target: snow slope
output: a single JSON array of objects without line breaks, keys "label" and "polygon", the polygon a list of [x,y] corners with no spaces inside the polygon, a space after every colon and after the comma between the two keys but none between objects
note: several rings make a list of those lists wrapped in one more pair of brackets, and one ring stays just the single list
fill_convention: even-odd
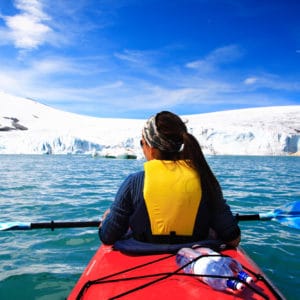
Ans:
[{"label": "snow slope", "polygon": [[[32,100],[13,96],[0,91],[0,154],[91,154],[96,152],[101,155],[121,154],[129,151],[135,153],[138,157],[142,157],[139,141],[141,137],[141,130],[145,120],[101,118],[97,118],[60,111]],[[246,109],[212,113],[182,116],[183,119],[188,121],[187,125],[190,132],[196,136],[206,154],[229,155],[285,155],[300,152],[300,106],[280,106],[273,107]]]}]

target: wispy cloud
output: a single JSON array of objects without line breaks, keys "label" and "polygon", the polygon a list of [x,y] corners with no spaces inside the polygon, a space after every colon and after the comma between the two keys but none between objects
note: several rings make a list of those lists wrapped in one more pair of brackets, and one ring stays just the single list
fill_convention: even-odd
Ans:
[{"label": "wispy cloud", "polygon": [[68,57],[56,55],[57,56],[44,56],[43,58],[39,58],[35,59],[33,58],[26,60],[28,61],[27,65],[30,70],[34,73],[46,76],[53,76],[63,74],[66,76],[92,76],[98,73],[99,74],[108,71],[107,63],[105,64],[106,56],[86,57]]},{"label": "wispy cloud", "polygon": [[125,49],[122,53],[120,52],[115,53],[114,56],[121,60],[134,64],[140,64],[145,61],[145,52],[135,50],[131,50]]},{"label": "wispy cloud", "polygon": [[280,76],[275,74],[265,73],[259,73],[258,75],[252,76],[249,77],[244,80],[244,84],[252,89],[256,89],[258,90],[262,88],[266,89],[266,88],[270,90],[271,91],[280,91],[278,90],[293,92],[300,91],[300,81],[295,80],[287,78],[284,79]]},{"label": "wispy cloud", "polygon": [[256,77],[249,77],[245,79],[244,82],[246,85],[251,85],[255,84],[258,80],[258,78]]},{"label": "wispy cloud", "polygon": [[202,59],[190,62],[186,64],[186,67],[193,69],[195,69],[202,72],[210,72],[216,70],[216,68],[222,65],[231,63],[241,58],[243,54],[241,48],[236,45],[230,45],[219,48],[217,48]]},{"label": "wispy cloud", "polygon": [[41,2],[37,0],[15,0],[15,5],[19,12],[19,13],[13,16],[2,16],[5,22],[6,26],[8,30],[6,37],[13,42],[16,48],[28,50],[36,48],[43,44],[47,41],[47,36],[52,30],[47,24],[50,18],[43,10]]}]

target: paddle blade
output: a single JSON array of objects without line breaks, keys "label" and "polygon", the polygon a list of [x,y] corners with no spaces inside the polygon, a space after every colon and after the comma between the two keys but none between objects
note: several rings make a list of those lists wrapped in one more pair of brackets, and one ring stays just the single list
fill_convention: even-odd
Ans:
[{"label": "paddle blade", "polygon": [[0,231],[13,230],[26,230],[31,229],[31,224],[29,223],[12,222],[6,222],[8,223],[0,223]]},{"label": "paddle blade", "polygon": [[300,201],[297,201],[290,204],[284,208],[282,209],[277,209],[274,211],[275,217],[276,220],[282,224],[296,229],[300,229]]},{"label": "paddle blade", "polygon": [[274,211],[264,213],[245,215],[241,215],[237,214],[235,218],[239,221],[252,221],[256,220],[265,221],[269,221],[273,220],[277,221],[283,225],[293,228],[298,229],[300,229],[300,201],[296,201],[287,205],[273,210]]}]

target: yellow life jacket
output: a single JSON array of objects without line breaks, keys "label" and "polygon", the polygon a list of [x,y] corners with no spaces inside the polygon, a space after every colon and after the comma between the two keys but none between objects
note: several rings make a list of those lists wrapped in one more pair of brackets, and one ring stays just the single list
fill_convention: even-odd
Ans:
[{"label": "yellow life jacket", "polygon": [[173,232],[177,235],[187,236],[191,236],[193,233],[195,222],[202,195],[201,182],[199,177],[195,170],[189,167],[183,160],[174,162],[174,161],[151,160],[144,164],[145,174],[143,195],[150,220],[152,235],[168,235]]}]

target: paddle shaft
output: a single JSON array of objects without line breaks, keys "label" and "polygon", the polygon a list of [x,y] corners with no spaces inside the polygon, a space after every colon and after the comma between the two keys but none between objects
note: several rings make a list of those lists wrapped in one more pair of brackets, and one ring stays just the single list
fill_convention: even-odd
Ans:
[{"label": "paddle shaft", "polygon": [[246,221],[261,220],[261,218],[259,214],[243,215],[236,214],[238,215],[235,216],[238,221]]},{"label": "paddle shaft", "polygon": [[[85,222],[80,221],[76,222],[77,221],[71,222],[58,222],[50,221],[52,222],[32,223],[31,222],[30,228],[33,229],[51,229],[53,230],[59,228],[74,228],[95,227],[99,227],[99,226],[101,222],[99,221],[83,221]],[[242,215],[236,214],[235,218],[239,221],[243,221],[260,220],[265,220],[265,218],[260,218],[262,217],[258,214]]]},{"label": "paddle shaft", "polygon": [[58,222],[50,221],[52,222],[36,223],[31,223],[30,226],[31,229],[44,229],[48,228],[52,230],[59,228],[74,228],[93,227],[99,227],[100,223],[100,221],[94,221],[76,222],[77,221],[71,222]]},{"label": "paddle shaft", "polygon": [[[101,223],[101,221],[78,221],[60,222],[56,222],[52,220],[51,222],[28,223],[27,224],[19,223],[12,223],[14,224],[7,223],[7,224],[6,228],[2,228],[1,230],[21,230],[42,229],[50,229],[53,231],[54,229],[65,228],[77,228],[98,227]],[[238,214],[235,216],[238,221],[264,220],[266,220],[261,218],[259,214],[245,215],[240,215]]]}]

